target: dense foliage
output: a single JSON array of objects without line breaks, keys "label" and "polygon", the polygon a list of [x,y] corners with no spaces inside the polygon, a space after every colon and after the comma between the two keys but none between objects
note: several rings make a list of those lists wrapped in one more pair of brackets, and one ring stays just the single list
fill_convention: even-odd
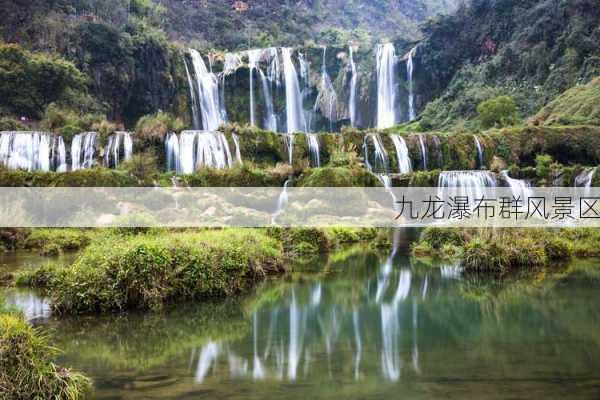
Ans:
[{"label": "dense foliage", "polygon": [[419,48],[419,57],[416,78],[424,102],[437,99],[427,106],[422,116],[422,125],[427,128],[456,125],[457,120],[475,118],[477,105],[481,102],[502,95],[512,96],[523,116],[530,116],[539,110],[545,103],[572,86],[590,81],[594,77],[600,75],[600,49],[597,44],[600,39],[600,29],[597,22],[600,17],[600,10],[596,0],[500,0],[496,1],[474,0],[471,6],[462,6],[455,15],[446,16],[429,23],[424,29],[426,38]]}]

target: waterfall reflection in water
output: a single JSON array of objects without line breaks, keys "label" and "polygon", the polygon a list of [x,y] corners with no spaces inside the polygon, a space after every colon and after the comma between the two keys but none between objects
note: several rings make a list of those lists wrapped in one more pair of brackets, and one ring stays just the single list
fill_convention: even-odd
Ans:
[{"label": "waterfall reflection in water", "polygon": [[[95,380],[97,398],[154,398],[191,399],[209,391],[217,398],[279,399],[285,387],[286,398],[343,396],[348,398],[389,397],[397,393],[413,398],[425,393],[450,393],[462,398],[503,398],[511,393],[525,394],[533,390],[544,395],[574,393],[593,399],[595,375],[592,371],[600,349],[592,345],[600,319],[593,305],[599,295],[595,284],[562,279],[559,291],[542,282],[543,288],[533,297],[526,282],[514,279],[497,283],[489,290],[489,277],[480,278],[467,275],[456,265],[414,265],[402,256],[404,248],[395,246],[388,258],[364,249],[333,255],[328,264],[309,265],[298,278],[269,283],[247,298],[185,306],[157,315],[134,315],[49,320],[54,344],[65,351],[60,363],[84,371]],[[146,387],[149,378],[163,376],[156,389]],[[570,328],[575,320],[582,328],[575,333]],[[576,266],[580,278],[583,268]]]}]

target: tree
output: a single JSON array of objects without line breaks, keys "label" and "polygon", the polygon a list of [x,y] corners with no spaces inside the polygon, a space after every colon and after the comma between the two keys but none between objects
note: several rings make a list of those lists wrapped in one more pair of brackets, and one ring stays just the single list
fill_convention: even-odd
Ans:
[{"label": "tree", "polygon": [[496,126],[501,127],[514,124],[518,119],[517,108],[513,99],[508,96],[499,96],[482,102],[478,105],[477,110],[481,124],[484,128],[488,128]]}]

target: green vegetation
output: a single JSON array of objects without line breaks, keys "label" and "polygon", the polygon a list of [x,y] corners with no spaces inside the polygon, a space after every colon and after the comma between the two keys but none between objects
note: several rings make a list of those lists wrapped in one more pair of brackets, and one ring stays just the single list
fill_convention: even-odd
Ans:
[{"label": "green vegetation", "polygon": [[64,253],[66,251],[73,251],[82,249],[90,243],[91,239],[95,234],[94,230],[76,229],[72,228],[58,229],[52,229],[41,228],[37,229],[30,229],[24,244],[24,248],[29,249],[38,249],[42,255],[56,255]]},{"label": "green vegetation", "polygon": [[566,91],[557,97],[539,111],[533,118],[533,123],[547,125],[600,125],[600,77],[584,85],[578,85]]},{"label": "green vegetation", "polygon": [[184,129],[185,126],[182,120],[168,113],[162,112],[158,112],[158,113],[141,117],[138,121],[135,128],[136,137],[143,142],[147,142],[149,143],[162,141],[167,133],[172,132],[176,133]]},{"label": "green vegetation", "polygon": [[78,108],[89,102],[85,88],[85,77],[73,64],[58,57],[40,53],[32,53],[15,44],[4,44],[0,42],[0,115],[7,114],[32,118],[39,118],[50,103],[57,102]]},{"label": "green vegetation", "polygon": [[595,245],[600,236],[594,229],[573,229],[551,230],[529,229],[511,229],[505,228],[487,229],[426,228],[423,232],[418,243],[413,246],[412,253],[416,256],[438,256],[446,258],[459,258],[467,270],[501,272],[519,268],[539,267],[551,263],[567,260],[574,256],[599,256],[600,252]]},{"label": "green vegetation", "polygon": [[[425,103],[434,100],[426,106],[422,114],[421,126],[426,130],[463,126],[467,128],[476,128],[477,115],[476,108],[479,103],[500,96],[511,96],[517,105],[520,116],[530,117],[551,100],[566,90],[578,84],[585,84],[600,75],[600,51],[596,39],[600,31],[597,23],[600,13],[593,0],[576,0],[561,2],[549,2],[545,0],[500,1],[474,1],[458,9],[457,13],[429,21],[423,28],[425,38],[419,47],[416,74],[416,92],[421,94]],[[562,109],[567,117],[575,111],[575,121],[588,112],[577,115],[576,106],[572,108]]]},{"label": "green vegetation", "polygon": [[31,172],[20,170],[10,170],[0,166],[0,187],[127,187],[136,185],[136,179],[125,172],[126,171],[101,168],[88,169],[66,172],[67,173],[44,172]]},{"label": "green vegetation", "polygon": [[[227,230],[173,233],[158,232],[132,236],[110,235],[96,241],[86,248],[72,266],[48,268],[41,271],[56,310],[63,313],[84,313],[117,311],[129,309],[161,309],[166,303],[176,300],[221,297],[241,292],[249,288],[251,284],[267,275],[281,271],[282,251],[279,242],[257,231],[238,229]],[[20,283],[40,282],[34,271],[33,276],[25,276],[19,279]]]},{"label": "green vegetation", "polygon": [[0,318],[0,397],[4,399],[24,400],[31,399],[77,400],[86,397],[90,389],[90,381],[85,376],[54,364],[51,360],[57,355],[57,350],[49,345],[46,337],[39,331],[24,321],[22,317],[16,314],[1,313]]},{"label": "green vegetation", "polygon": [[482,127],[486,128],[495,127],[501,127],[513,125],[517,122],[517,109],[513,99],[508,96],[500,96],[483,102],[478,105],[477,110]]}]

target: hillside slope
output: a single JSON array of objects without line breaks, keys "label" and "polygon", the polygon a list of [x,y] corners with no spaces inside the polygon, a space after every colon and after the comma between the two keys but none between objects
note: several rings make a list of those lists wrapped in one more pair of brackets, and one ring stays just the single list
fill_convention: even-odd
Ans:
[{"label": "hillside slope", "polygon": [[424,29],[425,39],[419,48],[416,78],[419,82],[419,92],[424,102],[433,100],[422,114],[422,124],[428,128],[439,128],[451,126],[462,119],[468,119],[476,116],[476,107],[479,102],[500,95],[510,95],[515,99],[523,117],[532,115],[553,98],[574,85],[589,82],[594,76],[600,76],[600,24],[600,8],[597,0],[474,0],[471,7],[461,7],[455,15],[446,16],[430,23]]}]

